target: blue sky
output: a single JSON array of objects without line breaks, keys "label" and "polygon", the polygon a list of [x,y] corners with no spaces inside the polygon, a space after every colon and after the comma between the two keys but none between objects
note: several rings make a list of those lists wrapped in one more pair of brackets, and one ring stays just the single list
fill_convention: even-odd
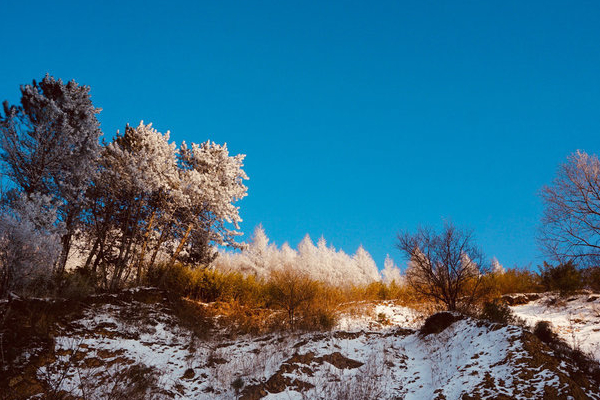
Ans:
[{"label": "blue sky", "polygon": [[422,225],[440,226],[445,218],[473,230],[483,250],[506,266],[538,265],[542,259],[534,239],[542,208],[537,192],[552,180],[558,164],[576,149],[600,153],[600,4],[595,1],[565,2],[544,1],[368,2],[217,1],[213,2],[102,1],[46,2],[11,1],[3,3],[0,24],[3,41],[0,66],[0,98],[17,102],[19,85],[42,78],[45,73],[91,86],[94,104],[103,109],[99,119],[108,138],[127,123],[151,122],[161,131],[171,130],[172,140],[227,142],[232,152],[246,154],[249,196],[239,203],[247,234],[261,221],[271,239],[280,244],[286,241],[295,246],[307,232],[316,240],[322,234],[332,245],[352,253],[362,243],[381,267],[387,252],[402,265],[400,253],[394,248],[396,232]]}]

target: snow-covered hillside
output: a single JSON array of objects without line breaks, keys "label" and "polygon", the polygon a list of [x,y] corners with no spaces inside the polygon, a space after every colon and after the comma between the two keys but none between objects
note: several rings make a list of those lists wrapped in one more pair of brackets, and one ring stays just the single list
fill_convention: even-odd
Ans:
[{"label": "snow-covered hillside", "polygon": [[167,306],[159,302],[123,301],[91,304],[79,315],[62,326],[55,337],[52,355],[38,361],[32,376],[15,377],[10,383],[15,390],[22,386],[89,399],[125,398],[238,399],[413,399],[512,398],[600,398],[600,390],[568,364],[552,358],[552,352],[531,334],[513,326],[502,326],[467,318],[458,320],[440,333],[423,336],[415,330],[423,322],[423,316],[411,309],[388,302],[362,305],[363,312],[343,315],[337,328],[330,332],[297,334],[277,333],[267,335],[233,337],[217,330],[202,339],[180,325]]},{"label": "snow-covered hillside", "polygon": [[582,294],[561,298],[554,294],[546,293],[536,300],[512,307],[513,312],[532,326],[539,321],[550,321],[554,331],[563,339],[572,346],[592,355],[600,362],[600,294]]}]

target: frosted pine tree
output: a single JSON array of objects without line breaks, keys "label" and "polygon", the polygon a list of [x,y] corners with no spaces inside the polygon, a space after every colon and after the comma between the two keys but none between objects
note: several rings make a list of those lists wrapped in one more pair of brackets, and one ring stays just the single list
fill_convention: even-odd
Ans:
[{"label": "frosted pine tree", "polygon": [[246,259],[241,262],[246,262],[248,266],[245,269],[252,271],[255,275],[263,277],[267,276],[274,270],[279,268],[280,261],[279,252],[275,244],[270,244],[267,236],[262,225],[258,225],[255,229],[249,244],[240,255]]},{"label": "frosted pine tree", "polygon": [[289,265],[293,265],[297,262],[298,254],[295,250],[291,248],[289,244],[286,241],[281,247],[278,254],[279,258],[279,266]]},{"label": "frosted pine tree", "polygon": [[353,280],[364,284],[369,283],[380,280],[380,276],[376,264],[373,260],[368,252],[360,245],[353,257],[353,261],[356,267],[356,277],[353,277]]},{"label": "frosted pine tree", "polygon": [[382,270],[382,274],[383,280],[386,284],[390,284],[394,283],[398,285],[402,284],[403,278],[400,269],[396,265],[393,260],[389,255],[386,255],[384,263],[384,269]]},{"label": "frosted pine tree", "polygon": [[302,240],[298,245],[298,255],[297,262],[296,266],[304,271],[313,277],[316,269],[315,266],[318,262],[317,248],[313,243],[311,238],[307,233]]},{"label": "frosted pine tree", "polygon": [[495,274],[504,274],[505,272],[505,268],[499,262],[496,257],[493,257],[491,263],[491,272]]},{"label": "frosted pine tree", "polygon": [[189,245],[188,239],[193,230],[204,232],[208,238],[207,243],[240,247],[234,239],[242,233],[238,231],[241,220],[239,209],[234,203],[247,195],[247,188],[244,183],[248,178],[242,168],[245,155],[230,156],[226,145],[221,145],[208,141],[199,145],[194,143],[188,146],[185,142],[181,145],[178,156],[178,161],[183,199],[182,206],[178,211],[179,223],[174,236],[179,243],[171,259],[171,264],[176,259],[184,246]]},{"label": "frosted pine tree", "polygon": [[65,84],[62,80],[46,75],[41,82],[35,82],[21,87],[21,100],[19,105],[11,105],[4,101],[4,112],[0,117],[0,140],[1,156],[6,174],[14,184],[16,190],[29,196],[36,195],[50,196],[57,211],[57,219],[54,224],[57,229],[61,228],[62,251],[56,265],[59,271],[63,270],[72,245],[72,240],[80,222],[80,216],[84,206],[84,194],[96,170],[96,165],[100,150],[99,138],[101,133],[96,115],[101,111],[92,105],[88,86],[81,86],[73,80]]}]

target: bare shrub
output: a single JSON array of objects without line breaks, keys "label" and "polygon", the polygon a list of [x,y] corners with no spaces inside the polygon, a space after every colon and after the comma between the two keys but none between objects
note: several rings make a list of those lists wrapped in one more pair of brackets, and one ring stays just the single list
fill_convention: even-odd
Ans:
[{"label": "bare shrub", "polygon": [[471,232],[457,229],[450,223],[446,223],[442,231],[438,234],[429,228],[419,228],[416,233],[403,232],[399,234],[397,247],[406,254],[410,261],[406,273],[407,282],[416,292],[428,298],[442,303],[451,311],[461,308],[467,308],[484,295],[482,282],[484,274],[488,271],[483,254],[473,242],[473,236]]},{"label": "bare shrub", "polygon": [[299,309],[311,303],[315,297],[318,291],[318,283],[293,267],[288,265],[282,270],[276,271],[272,273],[270,279],[265,288],[269,303],[276,307],[284,310],[287,314],[287,323],[292,330],[296,328],[296,325]]},{"label": "bare shrub", "polygon": [[165,264],[159,265],[149,271],[145,281],[149,285],[159,287],[167,291],[171,294],[205,302],[224,301],[237,301],[247,304],[261,305],[264,301],[261,297],[262,283],[253,276],[246,276],[238,272],[230,272],[226,273],[211,269],[201,268],[176,263],[172,265]]},{"label": "bare shrub", "polygon": [[579,265],[597,265],[600,258],[600,161],[596,155],[590,155],[581,151],[577,151],[569,156],[566,162],[560,166],[556,177],[552,184],[541,189],[541,196],[545,206],[541,229],[540,242],[548,255],[559,262],[565,262],[576,259]]}]

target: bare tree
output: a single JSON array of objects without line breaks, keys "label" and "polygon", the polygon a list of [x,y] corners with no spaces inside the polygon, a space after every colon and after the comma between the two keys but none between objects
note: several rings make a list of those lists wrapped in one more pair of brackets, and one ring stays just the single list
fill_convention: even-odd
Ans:
[{"label": "bare tree", "polygon": [[456,310],[469,306],[483,294],[481,284],[483,275],[488,270],[484,255],[473,242],[472,231],[460,230],[450,223],[445,223],[443,230],[439,234],[430,228],[419,228],[416,233],[403,232],[399,233],[397,246],[409,259],[409,265],[406,272],[406,279],[408,283],[416,292],[429,298],[434,299],[444,304],[448,310]]},{"label": "bare tree", "polygon": [[600,259],[600,162],[596,155],[590,155],[581,151],[577,151],[569,156],[566,163],[560,166],[556,177],[552,184],[541,189],[541,196],[545,206],[539,240],[545,252],[551,257],[560,262],[566,262],[570,260],[576,260],[581,264],[597,266]]}]

